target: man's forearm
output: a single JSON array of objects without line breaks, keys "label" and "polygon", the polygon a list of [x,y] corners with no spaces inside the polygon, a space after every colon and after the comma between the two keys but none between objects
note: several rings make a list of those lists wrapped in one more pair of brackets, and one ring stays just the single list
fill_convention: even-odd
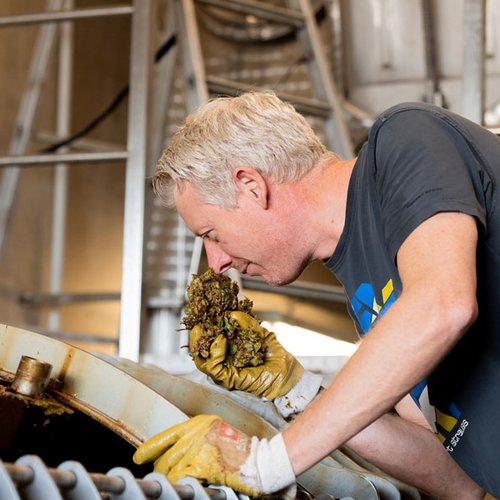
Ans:
[{"label": "man's forearm", "polygon": [[449,455],[442,444],[431,431],[416,424],[405,420],[399,416],[387,414],[383,416],[362,431],[348,442],[347,446],[359,455],[391,476],[409,484],[428,494],[443,500],[478,500],[484,498],[484,491],[473,481],[464,472]]},{"label": "man's forearm", "polygon": [[[288,452],[296,473],[299,474],[341,445],[389,410],[414,386],[430,372],[451,348],[453,336],[449,334],[449,325],[430,321],[420,312],[425,310],[427,314],[438,317],[439,310],[432,310],[433,297],[427,302],[419,304],[422,294],[407,293],[405,297],[401,296],[365,339],[331,384],[283,433]],[[408,325],[402,338],[402,325]]]}]

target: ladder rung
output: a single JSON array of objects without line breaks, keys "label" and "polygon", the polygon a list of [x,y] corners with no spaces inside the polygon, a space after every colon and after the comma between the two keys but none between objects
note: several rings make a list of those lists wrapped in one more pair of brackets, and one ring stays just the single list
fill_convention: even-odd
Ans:
[{"label": "ladder rung", "polygon": [[120,301],[120,292],[115,292],[99,293],[61,293],[57,294],[43,293],[24,293],[19,296],[19,302],[24,305],[37,306],[48,306],[53,307],[77,303],[112,301]]},{"label": "ladder rung", "polygon": [[128,151],[117,151],[115,152],[85,153],[51,154],[47,154],[26,156],[25,155],[0,157],[0,167],[13,166],[19,167],[24,166],[31,166],[52,164],[88,162],[105,162],[126,160],[128,157]]},{"label": "ladder rung", "polygon": [[341,286],[335,285],[325,285],[316,283],[297,281],[279,289],[268,284],[261,279],[244,275],[241,277],[242,285],[245,290],[264,291],[270,293],[281,294],[287,296],[305,299],[311,299],[324,300],[329,302],[342,303],[346,303],[345,295]]},{"label": "ladder rung", "polygon": [[124,15],[129,15],[133,13],[134,9],[131,5],[125,5],[121,6],[96,8],[77,9],[73,10],[44,12],[33,14],[29,14],[0,17],[0,27],[27,24],[50,22],[59,22],[75,20]]},{"label": "ladder rung", "polygon": [[180,308],[184,305],[185,301],[184,302],[184,297],[171,297],[157,296],[147,297],[147,304],[146,304],[149,309]]},{"label": "ladder rung", "polygon": [[[98,152],[107,152],[118,151],[121,149],[125,150],[125,146],[122,144],[107,142],[99,140],[86,138],[83,138],[74,140],[71,144],[71,148],[75,150],[80,150]],[[52,145],[67,138],[56,134],[52,132],[42,131],[35,132],[35,138],[37,141]]]},{"label": "ladder rung", "polygon": [[235,12],[251,15],[270,21],[289,25],[300,28],[304,25],[304,17],[300,12],[277,6],[267,4],[261,1],[249,0],[197,0],[197,2],[226,9]]},{"label": "ladder rung", "polygon": [[[275,92],[278,97],[294,105],[299,112],[323,118],[327,118],[331,116],[331,109],[328,104],[314,99],[290,94],[281,92]],[[230,95],[236,95],[242,91],[259,91],[266,90],[252,85],[221,78],[210,76],[206,78],[209,90],[213,93],[220,93]]]}]

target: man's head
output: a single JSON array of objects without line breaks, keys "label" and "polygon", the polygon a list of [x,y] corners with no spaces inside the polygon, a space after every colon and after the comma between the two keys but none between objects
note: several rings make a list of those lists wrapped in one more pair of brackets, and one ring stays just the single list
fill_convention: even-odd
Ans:
[{"label": "man's head", "polygon": [[155,192],[166,206],[174,206],[174,194],[187,180],[198,193],[201,201],[222,206],[233,206],[236,202],[236,187],[232,177],[234,168],[240,166],[251,166],[265,176],[270,176],[277,182],[290,182],[298,179],[308,172],[326,151],[325,146],[320,142],[307,122],[291,105],[284,102],[271,93],[255,92],[233,97],[214,99],[187,118],[185,123],[174,136],[158,162],[153,184]]},{"label": "man's head", "polygon": [[220,98],[212,101],[187,118],[186,123],[175,135],[159,161],[157,171],[153,181],[154,189],[164,204],[174,206],[192,231],[203,238],[209,264],[216,272],[223,272],[232,267],[244,273],[263,277],[268,283],[279,285],[294,281],[310,261],[313,252],[304,210],[310,203],[301,183],[329,154],[302,116],[272,93],[249,93],[235,98]]}]

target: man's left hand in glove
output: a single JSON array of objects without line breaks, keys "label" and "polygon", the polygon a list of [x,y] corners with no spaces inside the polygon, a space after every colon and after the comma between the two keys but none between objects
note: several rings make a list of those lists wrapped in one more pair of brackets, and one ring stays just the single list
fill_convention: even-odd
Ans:
[{"label": "man's left hand in glove", "polygon": [[190,476],[209,483],[226,485],[242,493],[252,496],[278,491],[294,483],[295,477],[281,434],[277,434],[270,440],[250,437],[230,425],[217,416],[209,415],[199,415],[174,426],[145,441],[136,451],[133,458],[134,462],[141,464],[154,460],[154,470],[164,474],[174,483],[184,476]]},{"label": "man's left hand in glove", "polygon": [[[230,390],[237,390],[247,392],[273,401],[280,414],[285,418],[303,411],[307,405],[316,395],[321,385],[322,377],[305,370],[295,357],[284,349],[277,339],[275,334],[261,326],[255,318],[241,311],[233,311],[229,313],[230,319],[238,323],[242,330],[249,329],[259,334],[262,341],[266,347],[266,353],[264,362],[257,366],[239,368],[226,364],[228,339],[222,334],[218,335],[211,345],[207,358],[198,354],[193,356],[194,361],[198,369],[209,376],[212,380]],[[196,351],[194,347],[204,335],[203,329],[198,325],[189,331],[190,352]]]}]

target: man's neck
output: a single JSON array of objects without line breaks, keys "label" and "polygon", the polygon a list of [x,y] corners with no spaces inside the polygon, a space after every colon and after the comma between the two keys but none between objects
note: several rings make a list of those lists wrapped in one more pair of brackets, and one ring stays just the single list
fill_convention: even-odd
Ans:
[{"label": "man's neck", "polygon": [[314,180],[315,189],[317,193],[317,201],[319,218],[318,221],[318,226],[322,236],[319,236],[319,242],[315,256],[316,259],[322,259],[329,258],[333,253],[344,229],[347,204],[347,198],[349,183],[356,159],[344,160],[332,157],[324,163],[316,176]]}]

